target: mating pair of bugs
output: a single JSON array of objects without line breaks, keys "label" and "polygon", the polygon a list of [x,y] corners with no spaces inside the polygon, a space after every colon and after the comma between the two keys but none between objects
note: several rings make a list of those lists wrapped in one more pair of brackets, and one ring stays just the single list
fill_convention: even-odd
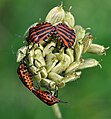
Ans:
[{"label": "mating pair of bugs", "polygon": [[46,104],[50,106],[55,104],[56,103],[62,102],[58,97],[57,99],[57,95],[56,92],[53,96],[52,94],[50,90],[50,92],[48,91],[44,91],[39,88],[38,89],[34,87],[33,80],[32,81],[33,76],[34,75],[30,72],[25,60],[23,60],[19,66],[17,72],[19,77],[24,85],[31,91],[42,101]]},{"label": "mating pair of bugs", "polygon": [[50,23],[46,22],[42,22],[44,23],[39,23],[36,25],[30,28],[29,29],[29,33],[27,38],[26,39],[28,43],[32,42],[34,43],[38,43],[44,40],[50,38],[48,37],[53,37],[60,41],[61,42],[67,47],[69,48],[73,46],[75,39],[76,38],[75,33],[73,29],[68,27],[65,23],[59,23],[58,25],[54,26]]}]

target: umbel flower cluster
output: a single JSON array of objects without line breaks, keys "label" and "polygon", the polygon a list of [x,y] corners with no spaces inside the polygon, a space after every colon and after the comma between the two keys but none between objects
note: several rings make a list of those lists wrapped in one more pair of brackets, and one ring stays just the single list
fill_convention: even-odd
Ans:
[{"label": "umbel flower cluster", "polygon": [[[63,87],[69,82],[77,80],[81,75],[83,69],[88,68],[94,67],[101,64],[95,59],[91,58],[84,59],[83,54],[89,53],[93,54],[102,55],[107,53],[105,52],[107,48],[98,44],[94,44],[93,41],[94,37],[92,35],[89,31],[91,31],[87,28],[84,28],[80,25],[75,25],[75,21],[74,17],[71,13],[70,11],[64,11],[63,7],[61,6],[57,6],[50,10],[47,16],[46,17],[45,22],[51,23],[54,26],[58,25],[59,23],[63,23],[67,25],[70,28],[74,30],[75,34],[75,39],[74,44],[70,47],[66,47],[63,42],[61,42],[54,37],[50,37],[47,39],[43,40],[38,43],[31,42],[29,43],[28,44],[26,40],[26,44],[18,50],[17,57],[17,62],[21,62],[25,56],[28,62],[27,64],[29,67],[29,69],[32,74],[35,74],[34,77],[40,85],[41,87],[45,87],[46,88],[50,85],[51,90],[55,90],[55,86],[57,88],[61,88]],[[39,23],[36,23],[31,26],[30,26],[26,32],[25,36],[27,37],[30,28],[35,26],[35,25]]]}]

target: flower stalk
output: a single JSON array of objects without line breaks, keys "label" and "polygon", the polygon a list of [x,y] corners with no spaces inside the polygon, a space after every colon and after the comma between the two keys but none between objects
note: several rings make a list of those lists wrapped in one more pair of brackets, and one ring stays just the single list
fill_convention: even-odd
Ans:
[{"label": "flower stalk", "polygon": [[52,108],[56,118],[58,119],[62,119],[62,117],[58,104],[56,104],[52,106]]}]

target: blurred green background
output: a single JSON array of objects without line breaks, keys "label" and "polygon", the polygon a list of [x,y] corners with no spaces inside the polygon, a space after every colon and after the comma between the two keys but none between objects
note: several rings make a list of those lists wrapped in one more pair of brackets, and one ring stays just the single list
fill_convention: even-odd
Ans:
[{"label": "blurred green background", "polygon": [[[26,29],[33,23],[37,21],[41,18],[43,22],[45,18],[50,9],[61,3],[62,2],[59,0],[5,0],[0,0],[0,119],[55,119],[53,112],[50,107],[47,106],[34,96],[31,92],[26,89],[18,78],[16,68],[17,70],[18,63],[16,63],[16,55],[17,49],[23,46],[23,39],[22,37]],[[111,49],[109,49],[106,56],[102,56],[98,57],[94,55],[87,55],[87,57],[96,57],[99,61],[103,59],[102,63],[103,68],[96,67],[89,69],[83,70],[82,75],[80,79],[74,82],[67,84],[65,88],[59,90],[59,97],[63,100],[69,102],[66,104],[59,104],[63,115],[63,119],[111,119]],[[71,11],[75,17],[76,21],[76,24],[79,24],[86,28],[87,27],[92,27],[91,31],[96,38],[93,42],[106,46],[111,46],[111,0],[63,0],[64,5],[66,10],[68,10],[71,4],[73,7]]]}]

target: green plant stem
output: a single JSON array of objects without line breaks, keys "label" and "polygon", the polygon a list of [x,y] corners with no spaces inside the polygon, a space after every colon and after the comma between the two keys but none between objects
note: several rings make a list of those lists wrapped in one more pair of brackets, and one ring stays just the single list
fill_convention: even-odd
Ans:
[{"label": "green plant stem", "polygon": [[54,113],[57,119],[62,119],[62,117],[60,109],[58,105],[59,104],[54,104],[52,107]]}]

